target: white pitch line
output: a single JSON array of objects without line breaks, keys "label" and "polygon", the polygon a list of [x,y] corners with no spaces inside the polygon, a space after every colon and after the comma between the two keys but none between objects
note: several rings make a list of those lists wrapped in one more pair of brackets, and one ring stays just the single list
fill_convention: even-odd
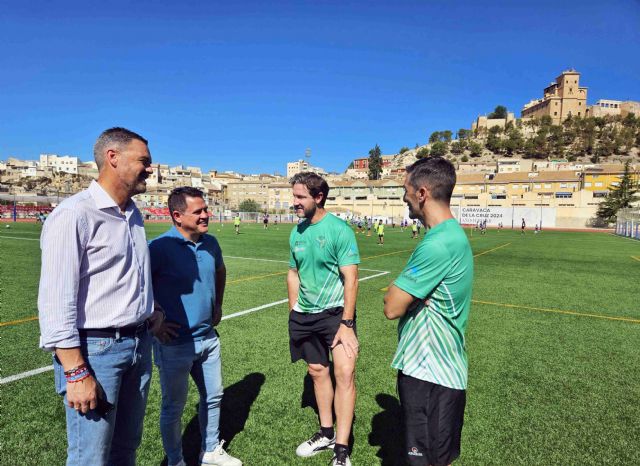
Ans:
[{"label": "white pitch line", "polygon": [[53,370],[55,368],[52,366],[47,366],[28,371],[10,376],[4,378],[0,378],[0,385],[8,383],[28,377],[35,375]]},{"label": "white pitch line", "polygon": [[27,238],[10,236],[6,236],[0,235],[0,239],[14,239],[19,240],[36,241],[40,241],[40,239],[38,238]]},{"label": "white pitch line", "polygon": [[[0,385],[6,384],[15,381],[35,375],[53,370],[53,366],[47,366],[28,371],[3,378],[0,378]],[[224,316],[223,316],[221,320],[230,319],[268,308],[283,304],[288,301],[288,298],[249,309]],[[381,271],[380,273],[366,277],[360,278],[359,281],[364,281],[389,274],[391,272],[385,271]]]}]

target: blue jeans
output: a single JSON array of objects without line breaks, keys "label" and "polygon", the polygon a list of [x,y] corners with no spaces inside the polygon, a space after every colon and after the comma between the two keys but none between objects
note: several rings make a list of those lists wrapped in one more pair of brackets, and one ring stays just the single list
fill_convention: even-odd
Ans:
[{"label": "blue jeans", "polygon": [[54,368],[56,391],[64,397],[68,445],[66,465],[71,466],[104,465],[135,466],[136,452],[141,440],[144,416],[152,371],[151,358],[151,336],[145,332],[134,337],[108,338],[89,337],[81,342],[81,351],[92,373],[103,388],[107,399],[114,407],[104,419],[92,410],[84,415],[67,406],[65,371],[54,355]]},{"label": "blue jeans", "polygon": [[214,329],[204,339],[175,344],[162,344],[154,340],[154,358],[159,370],[162,394],[162,401],[160,417],[160,429],[164,449],[170,465],[178,463],[182,458],[181,419],[186,402],[188,392],[189,374],[193,379],[199,391],[200,398],[198,415],[202,440],[201,450],[212,451],[217,447],[219,439],[219,428],[220,410],[223,393],[221,372],[220,341]]}]

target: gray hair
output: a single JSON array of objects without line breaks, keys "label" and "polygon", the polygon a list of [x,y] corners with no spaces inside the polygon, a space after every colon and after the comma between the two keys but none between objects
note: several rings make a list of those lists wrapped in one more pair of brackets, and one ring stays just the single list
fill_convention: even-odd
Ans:
[{"label": "gray hair", "polygon": [[115,145],[119,148],[127,145],[134,139],[141,141],[146,145],[148,145],[148,141],[138,134],[125,128],[119,127],[113,127],[102,132],[98,138],[94,146],[94,158],[99,170],[101,170],[104,163],[104,152],[108,149]]}]

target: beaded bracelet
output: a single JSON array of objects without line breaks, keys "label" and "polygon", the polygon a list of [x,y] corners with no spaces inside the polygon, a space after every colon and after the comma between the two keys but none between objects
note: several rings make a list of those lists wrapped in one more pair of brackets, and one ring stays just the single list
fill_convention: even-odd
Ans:
[{"label": "beaded bracelet", "polygon": [[81,370],[87,368],[86,363],[83,363],[67,371],[64,371],[65,376],[73,375],[73,374],[78,372]]},{"label": "beaded bracelet", "polygon": [[75,383],[81,381],[85,379],[91,375],[86,365],[85,367],[78,370],[73,373],[68,375],[65,372],[65,376],[68,383]]}]

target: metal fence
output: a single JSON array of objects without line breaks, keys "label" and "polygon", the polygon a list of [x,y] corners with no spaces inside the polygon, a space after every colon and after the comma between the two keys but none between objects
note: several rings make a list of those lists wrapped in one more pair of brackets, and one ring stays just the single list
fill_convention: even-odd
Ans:
[{"label": "metal fence", "polygon": [[640,240],[640,208],[628,208],[626,209],[622,209],[618,212],[615,233],[618,235]]}]

